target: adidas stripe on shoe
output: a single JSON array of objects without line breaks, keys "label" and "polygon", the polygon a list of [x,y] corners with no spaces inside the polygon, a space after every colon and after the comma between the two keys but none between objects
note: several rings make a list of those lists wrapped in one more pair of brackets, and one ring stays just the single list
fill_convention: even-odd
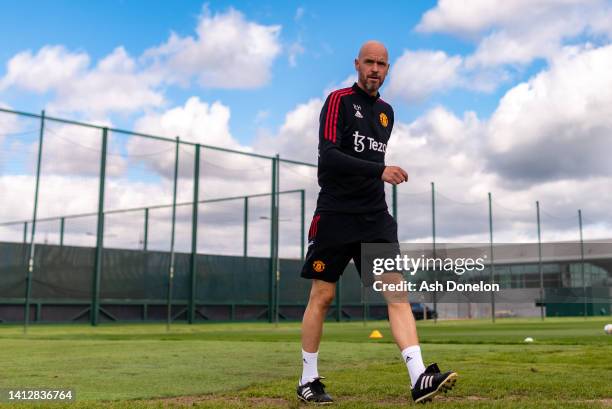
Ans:
[{"label": "adidas stripe on shoe", "polygon": [[434,396],[442,392],[447,392],[453,388],[457,379],[457,373],[450,371],[441,373],[436,363],[433,363],[427,367],[424,373],[420,375],[411,391],[413,400],[417,403],[422,403],[430,401]]},{"label": "adidas stripe on shoe", "polygon": [[308,403],[323,404],[328,404],[333,403],[333,399],[325,391],[325,385],[320,381],[324,377],[317,377],[313,381],[300,385],[298,381],[297,391],[296,390],[298,398],[303,401]]}]

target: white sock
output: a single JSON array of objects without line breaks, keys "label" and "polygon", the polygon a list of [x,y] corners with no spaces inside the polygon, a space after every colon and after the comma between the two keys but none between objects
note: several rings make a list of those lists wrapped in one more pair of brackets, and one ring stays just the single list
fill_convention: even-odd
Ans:
[{"label": "white sock", "polygon": [[412,388],[415,385],[420,375],[425,371],[425,367],[421,355],[421,350],[419,345],[414,345],[408,347],[401,351],[401,354],[406,365],[408,370],[411,381]]},{"label": "white sock", "polygon": [[318,357],[318,352],[312,353],[307,352],[302,349],[303,370],[300,383],[302,385],[312,381],[319,376],[318,373],[317,363]]}]

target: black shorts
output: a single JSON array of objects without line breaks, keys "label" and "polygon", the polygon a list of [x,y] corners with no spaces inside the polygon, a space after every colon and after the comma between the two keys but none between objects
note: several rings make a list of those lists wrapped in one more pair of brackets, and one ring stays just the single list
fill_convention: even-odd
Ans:
[{"label": "black shorts", "polygon": [[398,243],[397,226],[395,219],[385,210],[372,213],[360,214],[336,213],[316,213],[313,218],[308,235],[309,245],[304,265],[300,276],[310,279],[318,279],[330,282],[337,282],[352,258],[358,271],[361,276],[361,243]]}]

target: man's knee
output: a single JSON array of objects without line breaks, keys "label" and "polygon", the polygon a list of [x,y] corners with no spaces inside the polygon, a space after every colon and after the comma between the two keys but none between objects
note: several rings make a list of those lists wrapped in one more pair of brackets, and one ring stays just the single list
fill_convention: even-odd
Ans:
[{"label": "man's knee", "polygon": [[317,307],[326,309],[330,306],[334,299],[335,295],[336,283],[330,283],[319,280],[314,280],[310,294],[309,304],[312,304]]}]

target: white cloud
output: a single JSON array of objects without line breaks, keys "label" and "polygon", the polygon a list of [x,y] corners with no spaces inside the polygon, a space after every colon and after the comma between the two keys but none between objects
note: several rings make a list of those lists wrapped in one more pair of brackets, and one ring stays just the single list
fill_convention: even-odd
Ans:
[{"label": "white cloud", "polygon": [[157,89],[161,79],[157,76],[138,68],[135,62],[122,47],[118,47],[111,53],[98,62],[96,67],[75,78],[72,78],[56,88],[57,99],[50,104],[50,108],[60,111],[79,112],[86,112],[92,115],[102,115],[109,112],[120,113],[131,113],[143,109],[161,106],[164,102],[164,96]]},{"label": "white cloud", "polygon": [[458,56],[449,56],[441,51],[406,51],[392,64],[389,76],[389,84],[386,91],[391,95],[399,97],[409,102],[420,101],[434,92],[449,89],[459,84],[460,80],[459,72],[462,62],[462,58]]},{"label": "white cloud", "polygon": [[15,87],[42,93],[62,87],[71,80],[82,75],[86,70],[90,62],[89,56],[85,53],[73,53],[67,50],[62,46],[44,46],[35,55],[29,50],[18,53],[8,61],[6,74],[0,81],[0,91],[10,87]]},{"label": "white cloud", "polygon": [[[68,50],[63,45],[45,46],[34,53],[29,50],[18,53],[8,61],[5,75],[0,80],[0,91],[12,89],[44,94],[48,92],[51,99],[47,108],[52,113],[67,115],[81,113],[88,117],[102,117],[114,113],[124,115],[164,106],[165,100],[162,86],[178,83],[186,85],[195,77],[201,86],[211,88],[254,88],[265,84],[270,80],[272,63],[281,51],[279,38],[281,27],[262,25],[248,20],[238,11],[231,9],[225,13],[211,14],[206,8],[199,19],[195,37],[181,37],[173,33],[163,45],[149,49],[139,58],[131,57],[121,45],[93,65],[90,56],[85,52]],[[298,55],[305,51],[298,41],[289,48],[289,60],[294,64]]]},{"label": "white cloud", "polygon": [[[163,136],[170,138],[178,137],[185,141],[234,149],[241,148],[239,144],[232,136],[229,129],[230,109],[218,101],[211,104],[202,101],[197,97],[190,97],[183,106],[177,106],[160,113],[147,113],[135,122],[135,130],[142,133]],[[171,178],[174,171],[174,165],[175,151],[172,143],[147,139],[139,137],[132,137],[127,145],[128,153],[134,157],[135,161],[142,163],[164,177]],[[193,150],[187,146],[183,146],[180,154],[187,153],[187,160],[180,160],[180,174],[184,177],[191,177],[193,173]]]},{"label": "white cloud", "polygon": [[[179,136],[181,140],[247,152],[253,149],[241,145],[231,134],[229,127],[230,109],[220,102],[208,103],[200,101],[198,97],[192,97],[182,106],[174,107],[162,113],[150,113],[137,120],[135,129],[139,132],[168,137]],[[212,198],[234,196],[252,193],[264,193],[270,191],[271,161],[239,154],[223,152],[202,147],[200,163],[201,187],[200,198]],[[144,173],[160,176],[166,183],[171,182],[174,174],[175,152],[175,143],[159,141],[133,136],[127,143],[127,150],[131,166],[144,166]],[[190,201],[192,196],[192,182],[194,170],[195,147],[182,145],[179,151],[179,175],[182,186],[179,190],[180,201]]]},{"label": "white cloud", "polygon": [[121,46],[98,62],[95,67],[89,67],[90,57],[85,53],[73,53],[60,46],[47,46],[42,48],[34,55],[29,50],[18,54],[7,63],[7,73],[0,81],[0,89],[16,88],[39,93],[51,92],[54,97],[48,107],[51,112],[70,113],[80,112],[90,116],[103,116],[108,113],[130,113],[144,108],[160,106],[164,101],[163,95],[156,89],[160,79],[139,69],[134,61]]},{"label": "white cloud", "polygon": [[612,18],[612,9],[606,0],[565,0],[561,1],[541,0],[520,0],[500,2],[484,0],[473,0],[469,2],[461,2],[450,0],[440,0],[436,7],[426,12],[415,30],[423,32],[442,32],[454,34],[472,39],[478,43],[476,52],[466,60],[469,67],[480,66],[487,67],[503,64],[526,64],[537,58],[550,58],[563,46],[564,42],[583,35],[591,36],[610,35],[609,24],[602,23]]},{"label": "white cloud", "polygon": [[489,147],[491,154],[490,167],[515,184],[533,183],[563,179],[578,179],[596,175],[612,175],[612,169],[606,154],[612,150],[609,136],[612,132],[612,119],[608,108],[612,103],[612,78],[609,74],[609,69],[612,65],[612,45],[598,48],[568,48],[551,62],[550,68],[538,74],[527,82],[519,84],[505,94],[489,123]]},{"label": "white cloud", "polygon": [[279,153],[283,157],[306,161],[312,163],[316,163],[318,139],[319,116],[323,103],[322,99],[318,98],[313,98],[307,102],[298,105],[291,111],[286,114],[284,122],[281,126],[277,134],[264,136],[255,141],[254,146],[255,151],[271,154]]},{"label": "white cloud", "polygon": [[444,32],[462,35],[475,35],[499,26],[508,26],[519,23],[527,24],[526,21],[535,19],[546,20],[553,16],[559,17],[564,13],[574,10],[577,6],[589,10],[593,7],[602,7],[606,1],[598,0],[517,0],[500,2],[484,0],[471,0],[467,2],[459,2],[451,0],[439,0],[437,6],[424,14],[416,29],[423,32]]},{"label": "white cloud", "polygon": [[[19,117],[16,115],[0,112],[0,145],[5,137],[20,130],[20,125],[18,119]],[[9,105],[0,102],[0,107],[7,109],[12,109]]]},{"label": "white cloud", "polygon": [[[48,175],[98,176],[100,172],[102,130],[71,125],[61,124],[47,120],[45,126],[41,172]],[[115,142],[115,137],[111,132],[108,136],[107,147],[106,175],[110,177],[122,175],[127,170],[127,159],[120,154],[119,148]],[[37,144],[31,144],[29,159],[34,167],[38,148]]]},{"label": "white cloud", "polygon": [[237,148],[241,146],[232,136],[229,128],[230,108],[218,101],[211,103],[203,102],[197,97],[190,97],[184,105],[171,108],[161,113],[152,113],[146,114],[136,121],[135,129],[140,132],[162,135],[178,136],[185,140],[198,143],[215,145],[230,148]]},{"label": "white cloud", "polygon": [[199,84],[204,87],[221,88],[255,88],[266,84],[270,80],[272,63],[282,49],[278,38],[282,27],[275,25],[267,26],[246,20],[243,14],[231,8],[225,13],[211,14],[206,7],[199,19],[195,37],[190,36],[182,37],[173,32],[166,43],[148,50],[144,55],[145,59],[152,59],[157,70],[162,73],[167,81],[180,83],[186,85],[192,77],[196,77]]}]

